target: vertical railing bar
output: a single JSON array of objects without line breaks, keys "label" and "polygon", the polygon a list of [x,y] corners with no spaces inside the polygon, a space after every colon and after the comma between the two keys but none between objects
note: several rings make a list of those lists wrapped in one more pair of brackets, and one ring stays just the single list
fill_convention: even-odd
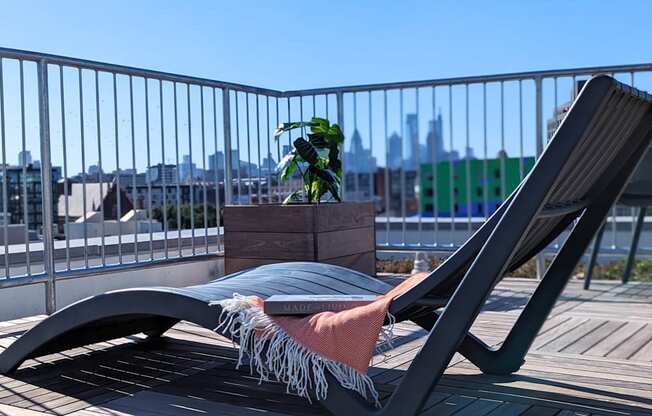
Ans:
[{"label": "vertical railing bar", "polygon": [[249,204],[253,204],[252,197],[252,190],[253,182],[252,184],[251,153],[251,147],[250,124],[250,117],[249,92],[245,92],[246,119],[247,150],[247,159],[248,163],[247,168],[248,197]]},{"label": "vertical railing bar", "polygon": [[[287,122],[290,123],[292,122],[291,117],[291,97],[287,97]],[[292,185],[293,175],[288,178],[289,179],[287,183],[287,191],[288,195],[290,195],[292,191]],[[292,130],[288,130],[288,143],[289,149],[292,149]]]},{"label": "vertical railing bar", "polygon": [[121,189],[120,180],[121,172],[119,158],[119,144],[118,121],[117,87],[116,73],[113,73],[113,88],[114,110],[114,128],[115,142],[116,164],[116,190],[117,212],[116,216],[118,228],[118,260],[119,264],[122,264],[122,239],[121,224],[122,226],[121,217],[122,213],[121,206]]},{"label": "vertical railing bar", "polygon": [[[555,129],[555,131],[559,124],[556,119],[559,104],[558,101],[558,77],[554,77],[553,81],[554,89],[554,102],[553,117],[555,117],[555,120],[554,120],[556,124]],[[558,236],[555,240],[554,246],[555,250],[558,250],[560,246],[560,237]],[[547,137],[547,142],[549,141],[551,137]]]},{"label": "vertical railing bar", "polygon": [[[612,239],[612,248],[614,251],[617,247],[617,213],[616,204],[614,204],[611,209],[612,225],[611,229]],[[573,77],[573,81],[572,92],[574,91],[575,87],[575,77]],[[611,75],[614,79],[616,77],[616,73],[612,71]],[[574,100],[574,95],[573,98]],[[606,223],[605,226],[606,228]]]},{"label": "vertical railing bar", "polygon": [[524,154],[523,121],[523,107],[522,84],[522,80],[519,80],[518,84],[519,92],[519,141],[520,151],[519,166],[520,180],[523,180],[525,174],[524,163]]},{"label": "vertical railing bar", "polygon": [[324,94],[325,102],[325,111],[326,119],[329,119],[329,103],[328,94]]},{"label": "vertical railing bar", "polygon": [[2,169],[3,173],[2,188],[2,193],[3,225],[4,253],[5,279],[10,277],[9,261],[8,226],[9,218],[8,220],[7,200],[8,196],[7,187],[7,177],[6,148],[5,114],[4,101],[4,78],[3,61],[0,56],[0,134],[2,137]]},{"label": "vertical railing bar", "polygon": [[[554,77],[554,109],[555,117],[558,110],[558,105],[559,107],[558,100],[558,77]],[[555,127],[555,131],[558,126],[558,122],[556,126]],[[550,137],[547,139],[550,140]],[[554,121],[557,122],[557,120]]]},{"label": "vertical railing bar", "polygon": [[[302,122],[304,117],[303,106],[303,97],[301,96],[299,96],[299,110],[300,114],[299,121]],[[305,127],[302,127],[301,130],[301,135],[305,137],[306,137]]]},{"label": "vertical railing bar", "polygon": [[[222,251],[222,246],[220,240],[220,224],[222,221],[222,217],[220,214],[220,179],[218,174],[217,151],[218,146],[217,133],[217,101],[215,98],[215,88],[212,88],[213,96],[213,138],[215,150],[215,164],[214,168],[215,184],[215,235],[217,246],[217,250],[218,252]],[[224,192],[226,192],[226,175],[224,178]],[[226,159],[224,161],[226,165]]]},{"label": "vertical railing bar", "polygon": [[434,229],[433,242],[435,246],[439,246],[439,224],[438,197],[439,193],[438,182],[438,158],[439,158],[437,146],[436,125],[437,121],[436,108],[436,87],[432,86],[432,118],[433,122],[432,131],[431,159],[432,179],[432,187],[433,191],[432,200],[434,224]]},{"label": "vertical railing bar", "polygon": [[39,121],[40,131],[41,166],[42,219],[43,223],[43,251],[44,269],[47,279],[45,286],[46,294],[46,314],[53,314],[56,310],[56,286],[53,228],[54,224],[53,191],[51,157],[49,107],[48,63],[43,59],[38,62]]},{"label": "vertical railing bar", "polygon": [[405,140],[404,117],[404,108],[403,97],[404,91],[402,87],[399,91],[400,134],[401,138],[400,157],[401,162],[400,171],[401,193],[401,206],[402,228],[402,235],[401,244],[406,245],[406,185],[404,153]]},{"label": "vertical railing bar", "polygon": [[471,178],[471,157],[470,136],[469,91],[469,84],[465,84],[465,123],[466,145],[465,154],[466,152],[466,161],[465,165],[466,175],[466,186],[467,208],[467,227],[469,236],[473,233],[472,222],[472,209]]},{"label": "vertical railing bar", "polygon": [[177,83],[173,81],[173,89],[174,119],[175,141],[175,152],[176,174],[176,204],[177,230],[177,251],[179,257],[183,257],[182,248],[181,231],[182,227],[181,216],[181,189],[180,185],[181,179],[179,161],[179,151],[178,128],[178,112],[177,89]]},{"label": "vertical railing bar", "polygon": [[538,77],[534,79],[535,85],[535,107],[536,117],[535,124],[536,132],[535,136],[536,144],[536,155],[537,159],[542,154],[543,150],[543,99],[542,78]]},{"label": "vertical railing bar", "polygon": [[[337,113],[337,123],[344,135],[344,99],[342,91],[338,91],[336,95]],[[346,187],[347,189],[346,180],[346,162],[344,144],[341,149],[342,171],[341,195],[343,200],[346,198]]]},{"label": "vertical railing bar", "polygon": [[136,202],[137,193],[136,168],[135,138],[134,106],[133,101],[133,78],[130,74],[129,79],[130,114],[130,120],[132,144],[132,196],[134,231],[134,259],[135,263],[139,263],[138,231],[138,222]]},{"label": "vertical railing bar", "polygon": [[99,92],[99,75],[97,70],[94,71],[95,77],[95,87],[96,109],[96,124],[97,134],[98,156],[98,179],[100,191],[100,197],[101,201],[100,206],[101,228],[101,262],[102,266],[106,266],[105,237],[105,225],[104,206],[103,202],[104,194],[103,187],[104,183],[102,163],[101,145],[102,141],[101,136],[101,118]]},{"label": "vertical railing bar", "polygon": [[237,182],[238,204],[240,204],[242,196],[241,179],[241,175],[240,152],[240,139],[239,116],[239,109],[240,111],[238,100],[239,93],[236,89],[234,92],[235,96],[235,104],[236,110],[235,114],[236,130],[236,141],[237,145],[236,154],[236,164]]},{"label": "vertical railing bar", "polygon": [[312,100],[313,114],[313,118],[316,117],[316,96],[314,95],[312,95]]},{"label": "vertical railing bar", "polygon": [[187,99],[187,111],[188,133],[189,157],[189,167],[190,173],[189,178],[190,200],[190,217],[191,239],[191,250],[193,257],[196,253],[195,240],[194,202],[195,198],[195,186],[194,181],[192,136],[191,111],[191,100],[190,93],[191,85],[186,83]]},{"label": "vertical railing bar", "polygon": [[502,81],[500,81],[500,184],[501,198],[504,202],[507,196],[507,181],[505,177],[507,174],[505,143],[505,83]]},{"label": "vertical railing bar", "polygon": [[262,182],[261,161],[261,156],[260,133],[260,123],[259,100],[259,94],[255,94],[256,112],[256,124],[257,146],[258,184],[257,185],[257,203],[262,204],[263,200],[262,195],[263,195],[261,186]]},{"label": "vertical railing bar", "polygon": [[448,85],[449,111],[449,145],[450,149],[449,156],[449,184],[450,206],[450,221],[451,233],[455,231],[456,216],[455,209],[456,200],[455,195],[455,181],[454,183],[455,175],[454,150],[453,109],[453,85]]},{"label": "vertical railing bar", "polygon": [[[630,221],[631,229],[631,237],[630,241],[634,241],[634,237],[636,232],[636,227],[635,227],[637,215],[636,207],[631,206],[633,207],[630,207],[630,213],[631,217]],[[635,88],[635,77],[634,72],[630,72],[630,85]],[[644,218],[642,220],[644,223]],[[630,250],[632,249],[631,247]]]},{"label": "vertical railing bar", "polygon": [[501,144],[500,165],[501,187],[501,199],[503,202],[506,198],[506,161],[505,138],[505,127],[504,104],[504,83],[502,80],[500,83],[500,124]]},{"label": "vertical railing bar", "polygon": [[24,233],[26,254],[26,266],[27,276],[31,275],[30,245],[29,236],[28,200],[27,195],[27,168],[25,152],[26,152],[26,132],[25,119],[24,76],[24,69],[23,71],[24,60],[19,60],[20,82],[21,116],[21,136],[23,160],[18,161],[22,164],[23,212],[23,221],[25,225]]},{"label": "vertical railing bar", "polygon": [[[422,192],[421,179],[421,167],[419,123],[420,116],[419,99],[419,88],[415,88],[415,103],[416,125],[415,133],[416,137],[416,143],[412,144],[413,146],[412,152],[415,160],[416,182],[419,192]],[[417,245],[421,245],[423,240],[422,237],[422,217],[421,202],[417,206],[417,212],[418,230]]]},{"label": "vertical railing bar", "polygon": [[[161,170],[162,168],[161,177],[163,198],[162,196],[164,227],[164,251],[166,261],[169,257],[168,237],[169,227],[167,213],[168,209],[167,204],[167,184],[165,170],[166,172],[165,149],[164,124],[164,116],[163,87],[162,80],[159,79],[159,96],[160,118],[160,124],[162,161]],[[173,83],[173,88],[176,88]]]},{"label": "vertical railing bar", "polygon": [[[152,204],[152,192],[151,181],[149,177],[149,171],[151,168],[151,155],[150,132],[150,121],[149,102],[148,79],[144,78],[145,105],[146,115],[145,119],[146,127],[146,148],[147,166],[146,175],[147,183],[148,203],[149,235],[149,261],[153,260],[153,227]],[[165,210],[166,206],[163,206],[163,210]]]},{"label": "vertical railing bar", "polygon": [[388,130],[387,92],[385,88],[383,91],[383,117],[386,159],[384,177],[385,203],[386,224],[385,227],[385,241],[387,245],[390,245],[390,183],[389,185],[390,176],[389,172],[390,166],[390,148]]},{"label": "vertical railing bar", "polygon": [[204,225],[204,237],[205,253],[209,254],[208,243],[208,210],[207,203],[208,203],[206,182],[207,184],[206,171],[206,158],[205,135],[205,121],[204,98],[204,87],[199,84],[200,94],[200,108],[201,130],[202,152],[202,162],[203,170],[202,174],[203,186],[203,203]]},{"label": "vertical railing bar", "polygon": [[[353,172],[353,183],[355,190],[354,196],[355,200],[358,200],[360,190],[359,187],[359,173],[357,157],[360,156],[351,152],[352,160],[354,168],[352,174]],[[353,92],[353,133],[351,134],[356,134],[357,130],[357,92]],[[343,152],[346,153],[346,146],[344,146]]]},{"label": "vertical railing bar", "polygon": [[[225,156],[224,163],[224,190],[225,196],[224,205],[233,204],[232,158],[231,125],[231,104],[230,102],[231,96],[229,88],[223,88],[222,93],[223,130],[224,140],[224,152]],[[219,233],[219,221],[218,223],[218,235]]]},{"label": "vertical railing bar", "polygon": [[[89,268],[88,249],[87,214],[86,174],[85,151],[84,117],[82,73],[81,68],[78,68],[79,99],[80,109],[80,136],[82,172],[82,197],[83,219],[84,249],[84,264],[85,268]],[[67,233],[70,231],[66,230],[65,232]],[[66,238],[68,238],[67,234]]]},{"label": "vertical railing bar", "polygon": [[[276,126],[278,126],[280,121],[279,114],[279,98],[275,96],[275,118]],[[281,199],[282,201],[282,196],[280,180],[280,173],[277,173],[277,195],[280,203]],[[277,150],[277,156],[279,163],[281,159],[280,138],[276,138]]]},{"label": "vertical railing bar", "polygon": [[369,200],[373,202],[374,200],[374,191],[375,167],[372,163],[373,159],[373,137],[372,114],[372,91],[369,91],[368,94],[369,128],[369,156],[368,160],[369,174]]},{"label": "vertical railing bar", "polygon": [[[220,191],[218,171],[218,141],[217,124],[216,89],[212,87],[213,113],[214,147],[215,151],[214,156],[214,172],[215,194],[216,218],[216,235],[217,251],[221,253],[220,228],[221,219],[220,208]],[[225,193],[226,191],[226,175],[225,178],[224,183]]]},{"label": "vertical railing bar", "polygon": [[[63,167],[64,183],[63,182],[64,189],[64,230],[69,230],[69,189],[68,180],[67,157],[66,125],[65,120],[65,106],[64,89],[63,66],[59,64],[60,103],[62,138]],[[65,236],[66,254],[66,270],[69,271],[71,267],[70,258],[70,244],[68,236]]]},{"label": "vertical railing bar", "polygon": [[271,169],[273,168],[271,162],[272,157],[271,148],[270,128],[269,99],[269,95],[266,95],[266,123],[267,135],[266,133],[267,141],[267,157],[268,161],[267,172],[267,183],[268,199],[268,203],[272,204],[272,180]]},{"label": "vertical railing bar", "polygon": [[486,81],[483,85],[483,149],[484,153],[483,168],[483,196],[484,208],[483,212],[485,220],[489,217],[488,183],[488,138],[487,131],[488,133],[487,122],[487,93],[486,88],[487,86]]}]

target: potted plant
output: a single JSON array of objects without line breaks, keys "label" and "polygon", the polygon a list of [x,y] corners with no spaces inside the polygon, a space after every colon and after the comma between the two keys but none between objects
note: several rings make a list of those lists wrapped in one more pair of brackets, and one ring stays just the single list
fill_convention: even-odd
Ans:
[{"label": "potted plant", "polygon": [[372,202],[342,202],[341,187],[343,171],[340,155],[344,137],[339,126],[321,118],[313,118],[309,121],[283,123],[277,128],[274,135],[276,139],[291,130],[298,129],[303,133],[293,143],[293,149],[279,161],[277,168],[281,183],[297,175],[302,179],[302,186],[286,197],[282,204],[236,205],[227,205],[224,210],[225,272],[230,273],[258,265],[288,261],[315,261],[341,265],[370,274],[375,274],[375,249],[374,208]]}]

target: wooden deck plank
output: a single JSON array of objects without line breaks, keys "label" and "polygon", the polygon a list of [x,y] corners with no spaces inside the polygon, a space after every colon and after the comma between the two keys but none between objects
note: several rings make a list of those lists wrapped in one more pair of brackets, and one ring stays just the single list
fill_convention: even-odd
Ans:
[{"label": "wooden deck plank", "polygon": [[[571,282],[535,341],[522,369],[512,376],[485,375],[457,353],[440,383],[428,398],[422,415],[527,415],[588,416],[595,414],[652,415],[652,306],[647,292],[652,289],[652,284],[621,285],[617,283],[597,282],[591,291],[582,291],[581,282]],[[284,386],[277,383],[261,383],[245,369],[234,370],[237,353],[230,341],[194,324],[182,322],[171,329],[161,342],[141,343],[142,335],[87,346],[29,361],[15,376],[0,376],[0,413],[33,415],[46,414],[93,416],[228,414],[239,415],[304,415],[323,414],[324,410],[294,395],[286,395]],[[501,283],[472,327],[473,332],[491,345],[499,345],[512,327],[536,282],[523,279],[509,279]],[[395,326],[395,348],[377,356],[370,372],[385,401],[403,377],[428,333],[406,321]],[[41,320],[43,316],[0,323],[0,345],[8,345],[23,332]]]}]

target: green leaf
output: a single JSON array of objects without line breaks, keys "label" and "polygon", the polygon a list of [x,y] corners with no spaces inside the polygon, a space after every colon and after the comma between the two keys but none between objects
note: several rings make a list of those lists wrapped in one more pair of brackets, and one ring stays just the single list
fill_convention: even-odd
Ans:
[{"label": "green leaf", "polygon": [[301,196],[302,196],[302,190],[298,190],[293,192],[284,199],[283,204],[287,204],[291,202],[298,202],[302,200]]},{"label": "green leaf", "polygon": [[311,165],[314,165],[318,163],[319,156],[316,148],[309,142],[303,138],[299,137],[294,141],[294,145],[297,152],[302,158],[304,160]]},{"label": "green leaf", "polygon": [[296,122],[280,123],[274,132],[274,137],[277,138],[283,134],[284,132],[299,128],[316,126],[319,124],[316,122],[305,122]]},{"label": "green leaf", "polygon": [[297,162],[296,158],[297,156],[295,150],[292,150],[281,159],[277,165],[276,171],[280,174],[280,179],[282,182],[284,181],[293,174],[297,167]]},{"label": "green leaf", "polygon": [[325,148],[328,146],[328,142],[324,133],[309,133],[308,135],[309,141],[311,144],[317,148]]}]

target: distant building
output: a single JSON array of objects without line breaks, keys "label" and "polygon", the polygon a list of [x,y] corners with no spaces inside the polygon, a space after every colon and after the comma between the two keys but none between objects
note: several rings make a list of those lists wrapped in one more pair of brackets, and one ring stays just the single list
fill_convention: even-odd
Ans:
[{"label": "distant building", "polygon": [[418,118],[417,114],[407,114],[405,122],[405,132],[407,149],[404,149],[405,164],[404,165],[407,170],[415,170],[418,162],[417,157],[419,153],[419,159],[421,159],[420,153],[418,129]]},{"label": "distant building", "polygon": [[276,171],[277,162],[275,161],[271,152],[262,160],[261,165],[261,175],[266,176],[269,174],[274,174]]},{"label": "distant building", "polygon": [[196,163],[194,162],[191,163],[190,155],[183,155],[182,163],[179,164],[178,168],[180,179],[182,183],[188,182],[192,179],[193,180],[203,177],[202,176],[201,172],[198,172]]},{"label": "distant building", "polygon": [[401,156],[402,154],[402,141],[400,136],[395,132],[388,138],[389,143],[388,166],[391,169],[397,169],[401,168],[403,160]]},{"label": "distant building", "polygon": [[31,165],[32,163],[32,159],[31,152],[29,151],[20,151],[18,154],[18,166],[24,166]]},{"label": "distant building", "polygon": [[372,198],[373,188],[373,173],[376,169],[376,158],[372,155],[371,150],[364,147],[361,135],[356,128],[351,136],[349,150],[344,156],[344,168],[346,172],[345,185],[346,194],[343,196],[348,200],[366,200]]},{"label": "distant building", "polygon": [[[68,194],[62,193],[58,199],[58,231],[61,236],[70,239],[89,238],[122,234],[129,234],[162,231],[162,226],[158,221],[149,219],[147,210],[136,209],[129,198],[127,189],[117,187],[117,182],[111,183],[68,183]],[[120,201],[120,211],[118,211],[118,197]]]},{"label": "distant building", "polygon": [[[417,179],[416,171],[406,171],[402,173],[400,169],[389,170],[386,172],[380,169],[374,174],[375,192],[378,201],[382,201],[377,207],[377,212],[381,212],[385,215],[396,216],[403,216],[403,202],[405,205],[405,216],[414,216],[418,211],[418,202],[416,181]],[[390,195],[386,195],[386,180],[388,181],[387,186]],[[386,202],[389,206],[389,212],[387,212]]]},{"label": "distant building", "polygon": [[[494,212],[519,184],[522,178],[534,165],[535,157],[515,158],[509,158],[505,156],[492,159],[481,159],[457,160],[452,163],[448,161],[441,161],[436,164],[436,178],[433,174],[432,164],[423,164],[421,168],[419,203],[422,215],[434,215],[436,210],[437,215],[442,217],[459,216],[471,216],[480,217],[487,216]],[[470,173],[470,180],[467,180],[467,168]]]},{"label": "distant building", "polygon": [[443,134],[443,126],[442,117],[441,113],[437,115],[436,119],[430,121],[428,134],[426,138],[426,151],[421,160],[421,163],[444,160],[446,156],[446,153],[444,149]]},{"label": "distant building", "polygon": [[[25,218],[27,221],[27,226],[29,230],[33,230],[38,232],[42,232],[43,219],[42,214],[42,196],[41,171],[40,167],[36,167],[32,164],[17,166],[6,165],[4,169],[0,168],[0,175],[4,174],[6,168],[7,176],[6,180],[7,186],[7,208],[8,218],[3,219],[10,224],[25,224]],[[61,167],[52,167],[52,178],[55,183],[61,178]],[[2,193],[0,193],[0,208],[4,206],[4,201],[2,201]],[[55,202],[53,207],[55,215],[57,207]],[[55,201],[57,196],[55,186]]]},{"label": "distant building", "polygon": [[[572,104],[572,100],[558,106],[554,109],[552,118],[547,120],[547,140],[549,141],[552,137],[570,109]],[[586,82],[585,80],[577,80],[574,88],[571,92],[571,98],[576,97],[579,92],[583,87]]]},{"label": "distant building", "polygon": [[370,173],[376,171],[376,158],[371,154],[371,150],[364,147],[361,136],[358,130],[356,129],[351,136],[350,143],[349,152],[346,152],[345,158],[346,160],[346,164],[345,168],[347,172],[366,173]]},{"label": "distant building", "polygon": [[158,183],[173,184],[177,184],[177,166],[173,164],[164,164],[161,163],[151,166],[147,169],[146,180],[148,182],[158,184]]}]

